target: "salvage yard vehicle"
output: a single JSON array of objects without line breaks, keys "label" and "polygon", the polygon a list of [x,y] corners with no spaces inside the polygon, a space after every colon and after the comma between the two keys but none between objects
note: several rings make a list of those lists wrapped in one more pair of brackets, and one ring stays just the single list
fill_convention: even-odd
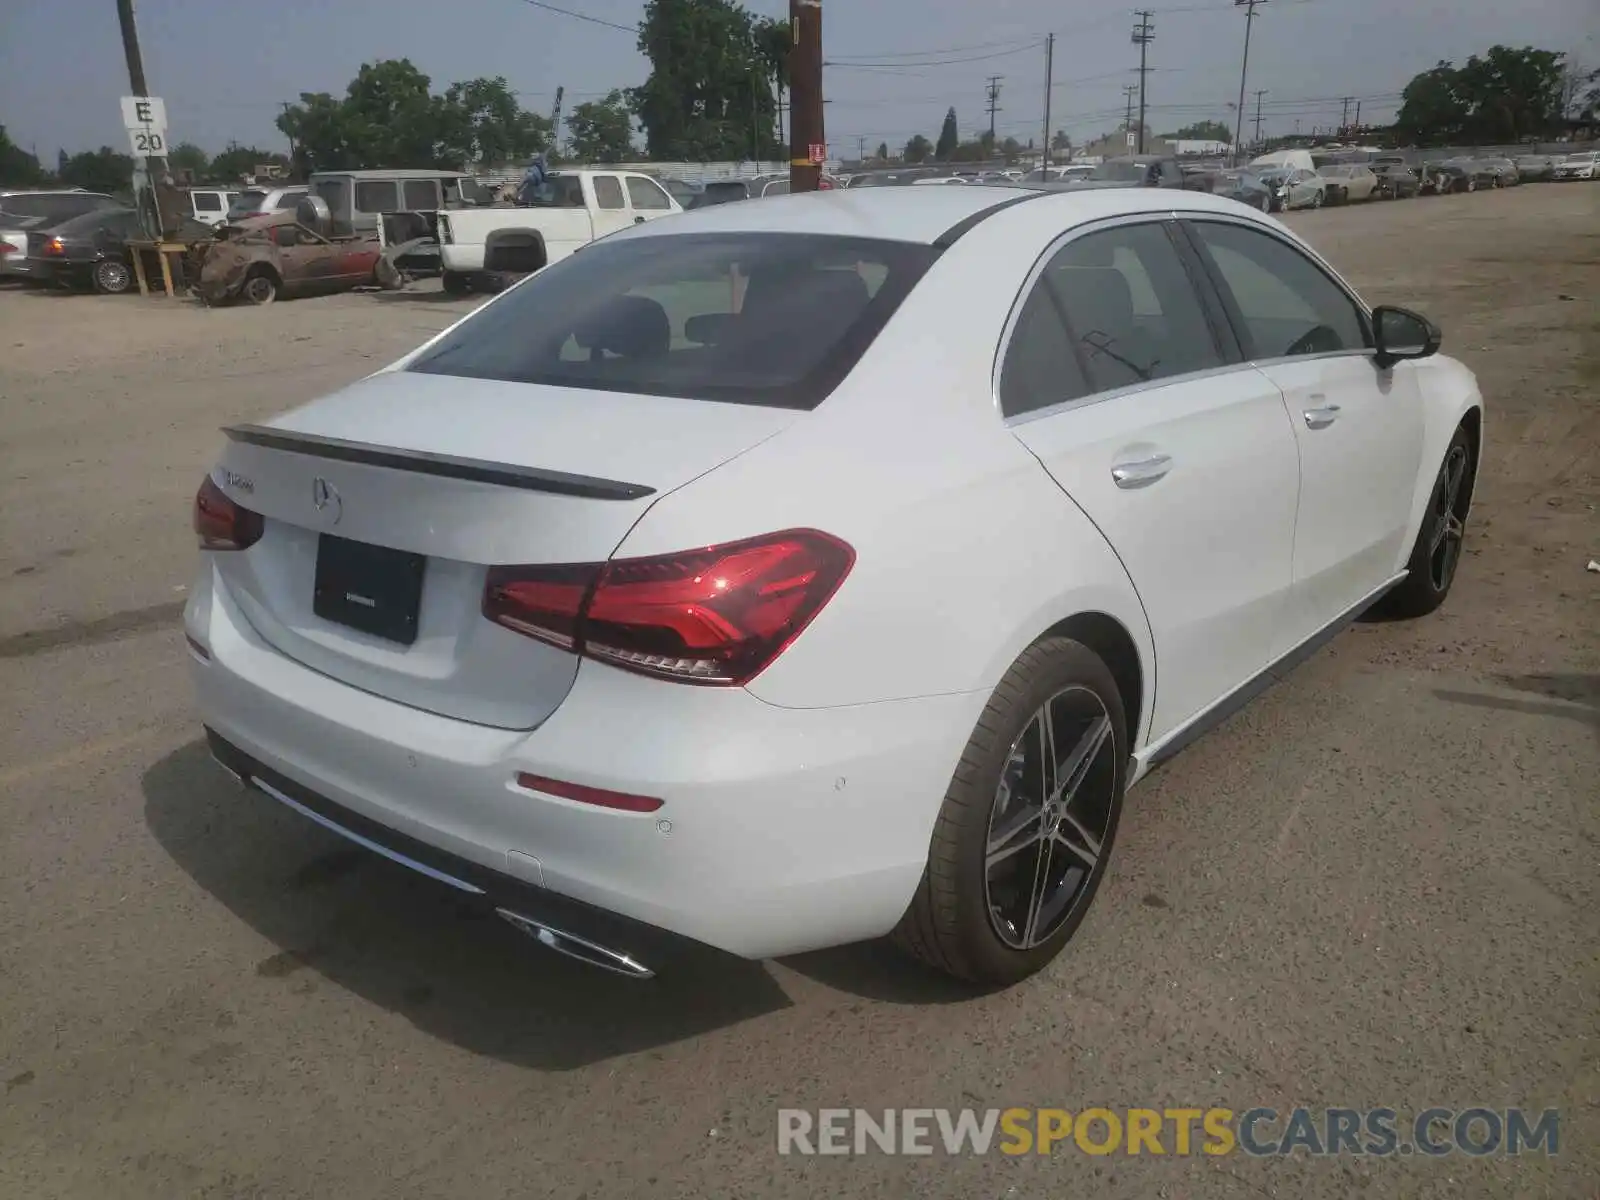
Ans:
[{"label": "salvage yard vehicle", "polygon": [[224,226],[215,242],[208,246],[200,264],[198,291],[207,304],[218,304],[237,298],[259,306],[283,297],[323,294],[376,283],[375,268],[382,250],[376,235],[340,230],[318,197],[306,197],[295,211],[278,211]]},{"label": "salvage yard vehicle", "polygon": [[1327,199],[1327,185],[1318,171],[1301,168],[1286,167],[1264,169],[1259,176],[1272,193],[1274,211],[1286,211],[1299,208],[1321,208]]},{"label": "salvage yard vehicle", "polygon": [[1378,183],[1377,194],[1380,198],[1393,199],[1402,199],[1416,197],[1421,189],[1421,182],[1416,171],[1403,163],[1390,162],[1382,165],[1375,170]]},{"label": "salvage yard vehicle", "polygon": [[43,265],[29,256],[27,232],[31,230],[41,231],[78,216],[101,209],[119,209],[127,206],[110,195],[78,189],[37,190],[0,190],[0,278],[45,279],[48,273]]},{"label": "salvage yard vehicle", "polygon": [[183,616],[199,712],[213,755],[238,781],[500,916],[547,947],[634,978],[650,977],[686,946],[760,959],[894,933],[901,946],[944,972],[989,984],[1013,983],[1047,966],[1078,929],[1107,871],[1127,788],[1230,715],[1372,606],[1415,618],[1445,602],[1457,572],[1481,449],[1480,388],[1422,315],[1365,303],[1311,247],[1269,217],[1199,191],[873,188],[839,205],[791,195],[623,229],[532,277],[368,378],[265,423],[233,426],[193,508],[201,562]]},{"label": "salvage yard vehicle", "polygon": [[[437,223],[439,248],[445,291],[458,296],[488,285],[488,278],[502,273],[527,274],[559,261],[593,241],[637,224],[684,211],[654,177],[642,173],[599,170],[562,171],[551,174],[534,196],[532,205],[451,210],[439,213]],[[701,197],[709,196],[719,184],[712,183]]]},{"label": "salvage yard vehicle", "polygon": [[1332,203],[1350,203],[1369,200],[1375,197],[1379,187],[1379,179],[1372,169],[1362,164],[1345,163],[1323,167],[1318,172],[1325,185],[1327,202]]},{"label": "salvage yard vehicle", "polygon": [[[1149,155],[1135,155],[1104,160],[1086,174],[1065,176],[1057,182],[1045,185],[1051,187],[1087,189],[1105,189],[1147,187],[1180,189],[1192,186],[1177,158]],[[1200,185],[1194,184],[1194,190],[1204,190]]]},{"label": "salvage yard vehicle", "polygon": [[430,169],[315,171],[308,180],[309,191],[326,202],[332,220],[358,233],[375,233],[384,214],[398,213],[431,213],[460,202],[463,180],[471,187],[475,181],[464,172]]},{"label": "salvage yard vehicle", "polygon": [[134,276],[127,241],[143,236],[139,215],[133,208],[99,208],[41,230],[30,231],[27,236],[27,257],[39,276],[64,289],[91,289],[106,294],[123,294],[133,288]]},{"label": "salvage yard vehicle", "polygon": [[237,190],[206,188],[188,188],[187,193],[191,218],[201,223],[215,226],[224,223],[229,217],[231,206],[239,194]]},{"label": "salvage yard vehicle", "polygon": [[1551,177],[1556,181],[1593,180],[1600,178],[1600,151],[1592,150],[1572,153],[1555,163]]},{"label": "salvage yard vehicle", "polygon": [[273,187],[253,187],[240,190],[228,208],[226,219],[230,221],[238,221],[248,217],[276,211],[293,210],[308,193],[307,185],[282,185]]}]

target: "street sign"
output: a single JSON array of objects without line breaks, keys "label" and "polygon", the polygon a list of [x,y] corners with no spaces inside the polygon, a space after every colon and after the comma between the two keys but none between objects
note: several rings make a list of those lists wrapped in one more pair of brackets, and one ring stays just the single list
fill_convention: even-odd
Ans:
[{"label": "street sign", "polygon": [[1126,145],[1131,148],[1137,145],[1137,141],[1135,133],[1130,131],[1126,135]]},{"label": "street sign", "polygon": [[167,153],[167,123],[164,102],[161,98],[126,96],[121,98],[121,107],[124,125],[128,133],[132,152],[137,157],[164,157]]},{"label": "street sign", "polygon": [[812,165],[822,165],[826,160],[826,146],[822,143],[811,143],[808,148],[809,152],[809,160]]}]

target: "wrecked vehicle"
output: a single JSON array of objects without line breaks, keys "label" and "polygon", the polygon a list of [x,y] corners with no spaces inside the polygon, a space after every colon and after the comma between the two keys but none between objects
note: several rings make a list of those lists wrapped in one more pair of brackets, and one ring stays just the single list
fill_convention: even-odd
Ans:
[{"label": "wrecked vehicle", "polygon": [[207,245],[199,267],[198,292],[207,304],[220,304],[237,298],[260,306],[280,297],[323,294],[380,283],[376,269],[383,248],[376,234],[357,234],[330,219],[326,202],[310,195],[291,211],[279,211],[224,224],[215,240]]}]

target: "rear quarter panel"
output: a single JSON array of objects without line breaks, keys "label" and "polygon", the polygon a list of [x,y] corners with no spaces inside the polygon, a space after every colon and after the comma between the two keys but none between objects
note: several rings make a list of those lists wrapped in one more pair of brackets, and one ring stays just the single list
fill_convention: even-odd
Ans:
[{"label": "rear quarter panel", "polygon": [[[1404,569],[1418,534],[1434,483],[1449,443],[1469,411],[1476,409],[1481,413],[1484,406],[1478,382],[1473,372],[1457,360],[1441,354],[1415,363],[1424,411],[1424,433],[1421,463],[1413,494],[1408,536],[1403,543],[1395,571]],[[1485,418],[1475,471],[1480,468],[1489,433]]]},{"label": "rear quarter panel", "polygon": [[[846,539],[857,553],[854,567],[837,594],[788,650],[748,687],[763,701],[796,708],[826,707],[992,689],[1023,650],[1054,624],[1079,612],[1104,612],[1127,629],[1139,652],[1148,691],[1155,683],[1149,631],[1133,587],[1111,548],[1003,424],[992,396],[992,367],[1003,323],[1037,253],[1058,224],[1045,212],[991,231],[982,223],[934,265],[839,390],[788,429],[656,503],[618,548],[618,556],[651,555],[796,527],[814,527]],[[1049,203],[1013,209],[1018,218]]]}]

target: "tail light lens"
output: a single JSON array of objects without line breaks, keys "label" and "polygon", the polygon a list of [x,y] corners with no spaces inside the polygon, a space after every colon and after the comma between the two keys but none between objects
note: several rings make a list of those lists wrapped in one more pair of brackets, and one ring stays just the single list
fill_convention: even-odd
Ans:
[{"label": "tail light lens", "polygon": [[194,503],[193,524],[201,549],[215,551],[230,551],[247,549],[262,537],[265,522],[260,514],[238,505],[221,490],[208,475],[199,488]]},{"label": "tail light lens", "polygon": [[43,253],[47,255],[65,255],[65,247],[61,238],[57,236],[49,239],[45,244],[43,248]]},{"label": "tail light lens", "polygon": [[588,565],[491,567],[481,610],[498,624],[559,647],[642,674],[691,683],[728,686],[744,684],[765,669],[804,630],[840,586],[854,563],[854,551],[843,541],[815,530],[795,530],[669,555]]}]

